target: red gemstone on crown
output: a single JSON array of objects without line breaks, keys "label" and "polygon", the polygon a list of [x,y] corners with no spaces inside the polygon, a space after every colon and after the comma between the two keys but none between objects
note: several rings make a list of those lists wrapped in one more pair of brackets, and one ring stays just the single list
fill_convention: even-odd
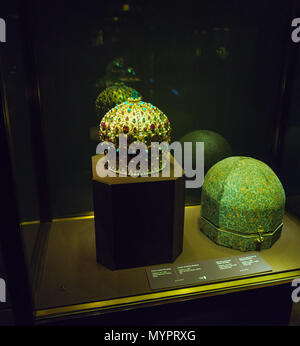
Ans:
[{"label": "red gemstone on crown", "polygon": [[101,125],[103,129],[106,127],[106,123],[104,121]]},{"label": "red gemstone on crown", "polygon": [[125,125],[124,127],[123,125],[123,132],[126,133],[129,131],[129,127]]},{"label": "red gemstone on crown", "polygon": [[150,125],[151,130],[154,130],[155,129],[155,125],[153,124]]}]

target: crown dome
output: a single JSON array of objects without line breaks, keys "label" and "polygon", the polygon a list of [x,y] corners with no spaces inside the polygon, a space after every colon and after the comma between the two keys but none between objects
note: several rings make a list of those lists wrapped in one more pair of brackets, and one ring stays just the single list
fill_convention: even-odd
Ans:
[{"label": "crown dome", "polygon": [[202,187],[202,208],[201,215],[204,223],[203,232],[217,243],[226,246],[232,247],[244,251],[256,249],[258,239],[257,235],[261,234],[263,239],[262,248],[268,248],[279,238],[282,226],[285,202],[285,193],[282,184],[271,168],[261,161],[248,157],[241,157],[237,156],[227,158],[215,164],[208,172],[205,176],[204,183]]},{"label": "crown dome", "polygon": [[100,140],[110,142],[114,144],[117,149],[118,147],[119,134],[127,135],[127,139],[128,147],[132,142],[139,141],[145,143],[150,148],[152,142],[170,142],[171,129],[169,120],[163,112],[151,104],[140,100],[141,99],[135,90],[131,97],[127,99],[127,101],[117,105],[105,114],[100,123]]}]

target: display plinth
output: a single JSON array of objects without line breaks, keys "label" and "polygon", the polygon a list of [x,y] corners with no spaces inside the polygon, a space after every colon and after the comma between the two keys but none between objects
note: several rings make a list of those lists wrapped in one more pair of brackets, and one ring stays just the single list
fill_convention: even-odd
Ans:
[{"label": "display plinth", "polygon": [[133,267],[166,263],[174,261],[182,251],[183,243],[184,215],[184,177],[174,177],[173,172],[178,163],[171,156],[170,163],[170,177],[110,177],[100,178],[96,173],[96,164],[102,155],[97,155],[92,157],[93,169],[93,188],[95,223],[96,248],[97,262],[111,269],[121,269]]}]

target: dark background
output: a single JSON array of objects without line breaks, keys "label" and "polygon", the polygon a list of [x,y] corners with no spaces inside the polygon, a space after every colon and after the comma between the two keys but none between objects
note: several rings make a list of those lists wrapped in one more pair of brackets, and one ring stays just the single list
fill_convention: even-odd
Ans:
[{"label": "dark background", "polygon": [[[285,57],[285,42],[289,20],[288,13],[289,1],[254,0],[174,1],[110,1],[88,0],[81,2],[52,0],[54,1],[31,1],[35,33],[33,37],[40,83],[41,112],[46,144],[46,156],[53,213],[53,217],[62,217],[92,211],[91,157],[95,152],[97,143],[90,138],[90,128],[98,125],[94,104],[99,91],[96,86],[98,79],[105,80],[106,67],[116,57],[123,56],[126,66],[133,66],[140,81],[128,84],[142,93],[144,99],[159,107],[170,119],[173,132],[172,140],[177,140],[188,132],[200,129],[212,130],[224,136],[232,147],[234,155],[250,156],[271,164],[271,151],[274,137],[275,119],[278,111],[283,62]],[[39,218],[31,147],[24,61],[21,42],[22,29],[17,1],[10,1],[2,6],[0,15],[7,21],[7,42],[2,50],[14,150],[17,188],[22,221]],[[287,123],[282,162],[280,176],[289,197],[300,195],[299,176],[300,168],[299,151],[300,119],[298,115],[299,103],[298,92],[300,80],[298,64],[295,68],[290,109],[285,115]],[[228,54],[223,59],[218,52],[222,46]],[[123,11],[123,4],[129,4],[129,11]],[[99,38],[102,31],[103,43]]]}]

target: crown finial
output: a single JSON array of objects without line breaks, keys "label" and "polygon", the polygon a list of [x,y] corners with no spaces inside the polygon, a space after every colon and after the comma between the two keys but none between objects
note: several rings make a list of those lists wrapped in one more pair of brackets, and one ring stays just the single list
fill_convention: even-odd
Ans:
[{"label": "crown finial", "polygon": [[141,101],[141,98],[136,90],[133,90],[130,97],[128,99],[129,102],[133,102],[137,103],[137,102]]},{"label": "crown finial", "polygon": [[134,91],[133,89],[131,97],[133,99],[137,99],[138,97],[138,93],[135,89]]}]

